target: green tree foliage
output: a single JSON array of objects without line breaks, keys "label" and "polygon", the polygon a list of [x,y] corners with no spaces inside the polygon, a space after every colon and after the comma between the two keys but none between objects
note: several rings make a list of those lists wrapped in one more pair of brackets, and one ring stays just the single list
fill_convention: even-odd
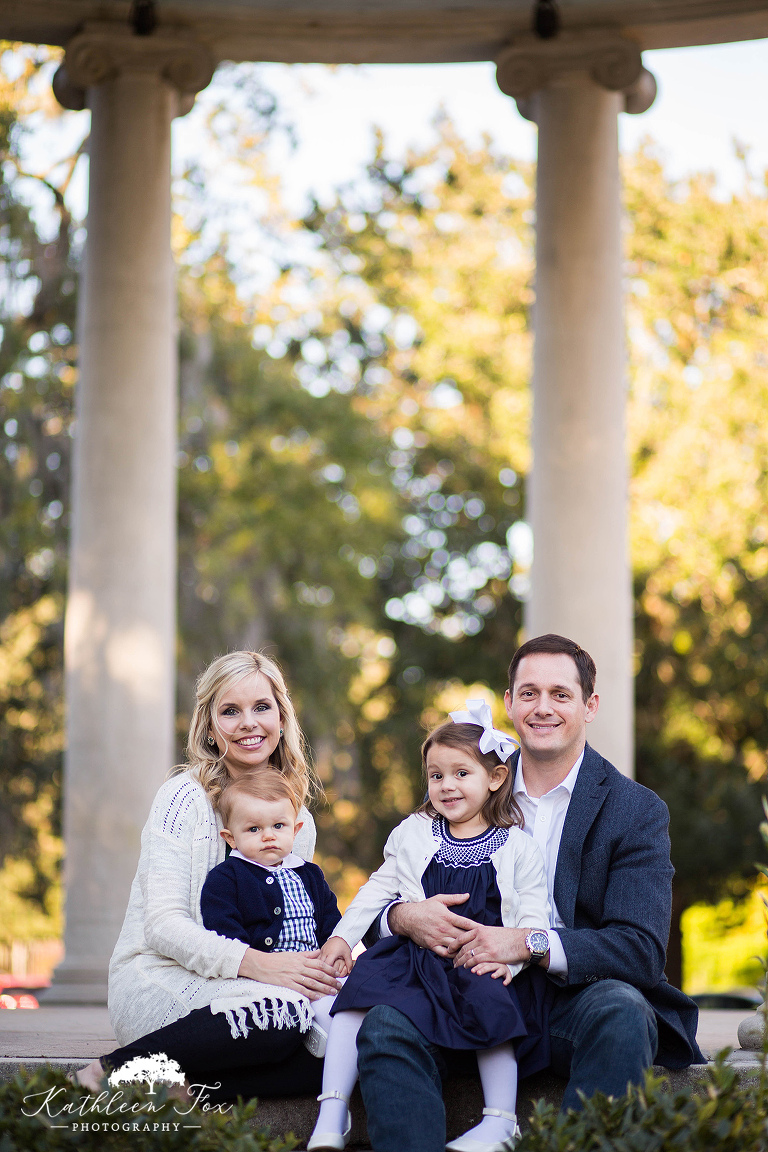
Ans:
[{"label": "green tree foliage", "polygon": [[[670,806],[676,884],[669,975],[680,980],[679,915],[692,902],[744,892],[758,850],[759,784],[766,772],[765,627],[766,549],[766,383],[765,194],[749,182],[733,202],[717,200],[712,181],[701,177],[672,186],[649,147],[625,162],[625,201],[628,223],[630,394],[629,423],[633,461],[632,529],[637,601],[638,777],[661,794]],[[443,454],[496,512],[496,536],[511,524],[499,510],[497,477],[527,469],[527,376],[531,350],[526,311],[532,297],[531,170],[484,149],[470,150],[444,122],[435,148],[400,163],[387,159],[379,142],[365,197],[347,191],[330,210],[315,209],[308,220],[346,281],[361,279],[370,298],[387,309],[387,343],[378,356],[395,392],[388,411],[409,412],[408,426],[422,441],[408,463],[416,477],[428,473],[431,452]],[[404,615],[433,697],[440,677],[455,673],[499,688],[515,636],[505,585],[497,582],[496,615],[485,627],[486,643],[464,639],[443,657],[413,628],[424,621]],[[434,563],[428,555],[423,574],[415,563],[397,570],[404,605]],[[455,407],[435,417],[429,402],[447,385],[457,391]],[[510,581],[510,590],[525,594],[525,572]],[[514,527],[507,538],[515,561]],[[519,484],[505,495],[516,502]]]},{"label": "green tree foliage", "polygon": [[[369,469],[387,450],[378,429],[338,391],[317,398],[302,388],[285,359],[273,359],[251,344],[252,318],[238,299],[223,256],[213,256],[200,276],[182,279],[182,448],[179,455],[180,597],[181,667],[183,702],[179,735],[185,730],[193,678],[214,655],[240,645],[271,650],[284,667],[321,775],[341,819],[359,796],[360,763],[356,738],[357,696],[355,686],[362,664],[380,666],[395,651],[391,637],[374,629],[379,617],[371,583],[359,570],[360,557],[383,553],[389,540],[400,536],[386,467]],[[341,858],[368,858],[330,833],[325,845],[330,877],[340,882]],[[354,843],[367,832],[363,823],[354,827]]]},{"label": "green tree foliage", "polygon": [[518,1145],[520,1152],[600,1152],[617,1149],[627,1152],[648,1152],[652,1150],[685,1149],[689,1152],[762,1152],[768,1138],[768,1086],[764,1061],[756,1075],[739,1077],[735,1068],[724,1061],[728,1051],[720,1053],[714,1066],[706,1069],[700,1084],[690,1084],[677,1090],[670,1088],[666,1081],[649,1073],[643,1088],[631,1086],[625,1096],[615,1098],[596,1093],[579,1112],[558,1113],[553,1106],[539,1101],[531,1118],[530,1127]]},{"label": "green tree foliage", "polygon": [[85,1093],[67,1080],[65,1073],[50,1067],[32,1074],[18,1073],[0,1086],[0,1148],[28,1152],[160,1152],[289,1152],[298,1144],[292,1133],[273,1134],[256,1123],[257,1101],[219,1106],[201,1094],[198,1106],[179,1105],[168,1095],[165,1085],[157,1085],[151,1095],[142,1084],[131,1083],[98,1095]]},{"label": "green tree foliage", "polygon": [[[303,222],[288,219],[265,161],[264,142],[282,123],[254,68],[228,69],[206,114],[201,162],[178,177],[174,242],[180,269],[180,739],[185,728],[194,676],[214,654],[243,644],[266,646],[280,657],[294,691],[331,804],[319,810],[321,857],[332,881],[348,892],[378,860],[384,837],[422,795],[418,748],[424,730],[475,686],[498,703],[528,589],[531,540],[523,517],[529,448],[533,217],[532,170],[484,145],[469,148],[443,119],[433,147],[400,159],[389,157],[380,138],[368,173],[327,208],[315,204]],[[638,774],[671,804],[677,910],[696,900],[740,893],[757,852],[758,786],[766,772],[764,607],[768,569],[766,498],[766,199],[756,184],[724,203],[704,177],[672,186],[648,147],[625,163],[631,395],[632,537],[637,603]],[[61,740],[61,643],[72,389],[76,249],[65,194],[76,159],[40,180],[57,225],[46,232],[26,205],[19,134],[42,99],[29,103],[43,58],[32,57],[1,90],[3,183],[0,187],[0,241],[5,259],[0,370],[3,435],[0,462],[0,688],[7,711],[0,730],[3,854],[33,862],[24,884],[42,902],[54,870]],[[214,193],[222,172],[258,222],[252,239]],[[277,274],[269,288],[257,277],[255,249],[267,254]]]},{"label": "green tree foliage", "polygon": [[61,653],[73,388],[76,375],[73,340],[76,267],[72,241],[72,221],[63,196],[76,159],[58,174],[59,182],[35,180],[51,203],[54,229],[46,236],[19,191],[25,178],[20,159],[20,143],[28,118],[46,116],[49,106],[38,79],[48,53],[15,53],[11,69],[0,69],[0,153],[3,162],[0,189],[0,248],[3,260],[0,313],[3,334],[0,349],[0,717],[0,856],[9,863],[3,875],[3,936],[13,929],[6,917],[21,915],[24,930],[31,935],[52,931],[48,917],[56,915],[55,885],[61,851],[58,840],[62,705]]},{"label": "green tree foliage", "polygon": [[715,197],[712,181],[701,176],[674,186],[650,150],[644,149],[626,165],[627,208],[634,226],[628,239],[631,295],[628,316],[633,358],[630,434],[634,459],[632,487],[632,547],[636,578],[637,692],[637,762],[639,778],[659,792],[670,806],[675,878],[675,921],[670,947],[671,968],[678,968],[679,914],[692,902],[742,894],[761,846],[757,831],[768,747],[766,606],[768,555],[765,512],[768,495],[768,432],[763,415],[768,397],[768,293],[766,289],[768,216],[765,192],[746,176],[743,193],[728,202]]}]

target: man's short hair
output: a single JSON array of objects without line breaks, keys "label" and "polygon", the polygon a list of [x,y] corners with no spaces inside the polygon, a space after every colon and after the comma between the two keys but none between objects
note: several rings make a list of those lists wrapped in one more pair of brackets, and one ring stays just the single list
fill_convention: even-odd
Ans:
[{"label": "man's short hair", "polygon": [[520,646],[514,654],[509,666],[509,690],[511,696],[518,666],[525,657],[536,653],[563,654],[571,657],[576,666],[585,703],[594,693],[596,674],[596,666],[591,656],[575,642],[565,637],[550,633],[530,639]]}]

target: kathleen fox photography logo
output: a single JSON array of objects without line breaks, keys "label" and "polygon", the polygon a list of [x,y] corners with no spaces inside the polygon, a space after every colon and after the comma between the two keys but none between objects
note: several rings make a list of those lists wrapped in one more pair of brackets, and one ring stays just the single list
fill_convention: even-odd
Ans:
[{"label": "kathleen fox photography logo", "polygon": [[[108,1081],[111,1091],[84,1094],[77,1102],[66,1099],[68,1091],[61,1086],[25,1096],[23,1114],[27,1117],[46,1115],[52,1128],[67,1128],[74,1132],[106,1132],[110,1131],[157,1132],[201,1128],[200,1124],[182,1122],[196,1108],[204,1112],[227,1113],[233,1105],[211,1104],[209,1094],[222,1085],[193,1084],[187,1086],[183,1072],[177,1062],[163,1053],[152,1056],[135,1058],[110,1074]],[[121,1085],[148,1084],[148,1099],[139,1101],[126,1099]],[[153,1100],[157,1083],[186,1090],[186,1100],[179,1092],[161,1102]],[[170,1107],[179,1120],[167,1119]],[[150,1119],[160,1112],[163,1118]]]}]

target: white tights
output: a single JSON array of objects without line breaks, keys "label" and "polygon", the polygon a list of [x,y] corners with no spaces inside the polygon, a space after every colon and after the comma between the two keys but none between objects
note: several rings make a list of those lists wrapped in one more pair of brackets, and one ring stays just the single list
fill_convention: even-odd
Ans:
[{"label": "white tights", "polygon": [[[324,1065],[322,1087],[323,1094],[335,1090],[349,1099],[357,1079],[357,1033],[367,1013],[352,1010],[339,1013],[331,1019]],[[330,1099],[322,1101],[315,1128],[315,1132],[332,1133],[343,1133],[347,1123],[347,1103],[343,1100]],[[323,1005],[325,1001],[333,1002],[334,997],[325,997],[313,1003],[313,1008],[317,1017],[318,1005]],[[320,1011],[328,1010],[325,1006]]]},{"label": "white tights", "polygon": [[[518,1072],[516,1059],[511,1043],[506,1043],[493,1048],[477,1051],[478,1068],[483,1090],[485,1108],[498,1109],[514,1115],[516,1106]],[[512,1135],[515,1129],[515,1122],[502,1117],[484,1116],[481,1123],[468,1131],[464,1135],[482,1142],[500,1142]]]},{"label": "white tights", "polygon": [[[315,1019],[329,1033],[323,1073],[322,1092],[337,1091],[349,1099],[357,1079],[357,1034],[365,1016],[363,1011],[344,1011],[331,1018],[328,1014],[335,998],[328,996],[313,1003]],[[483,1090],[485,1107],[515,1114],[517,1090],[517,1065],[512,1044],[506,1043],[493,1048],[477,1052],[478,1069]],[[315,1129],[319,1133],[343,1133],[347,1123],[347,1105],[345,1101],[334,1098],[322,1101]],[[501,1142],[514,1132],[514,1122],[502,1117],[484,1116],[480,1123],[464,1135],[489,1143]]]}]

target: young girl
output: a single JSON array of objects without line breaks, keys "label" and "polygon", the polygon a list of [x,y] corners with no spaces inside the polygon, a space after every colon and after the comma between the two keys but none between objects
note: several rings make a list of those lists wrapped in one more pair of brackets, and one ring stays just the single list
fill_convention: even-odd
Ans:
[{"label": "young girl", "polygon": [[342,960],[351,973],[336,1000],[326,1054],[320,1112],[307,1152],[344,1149],[348,1132],[348,1100],[356,1079],[356,1036],[366,1010],[380,1003],[399,1009],[433,1044],[450,1049],[476,1050],[485,1103],[482,1122],[446,1147],[457,1152],[498,1152],[511,1147],[519,1133],[515,1114],[518,1059],[528,1075],[548,1065],[547,980],[541,968],[533,967],[513,981],[523,966],[484,963],[470,971],[400,935],[381,939],[351,967],[351,952],[380,910],[396,898],[418,901],[442,893],[469,893],[466,904],[455,907],[458,913],[481,924],[547,930],[549,913],[544,865],[538,846],[522,830],[522,816],[512,794],[513,780],[506,761],[516,746],[512,739],[490,727],[490,709],[481,702],[469,701],[468,712],[450,714],[459,721],[481,716],[483,723],[446,722],[431,733],[421,749],[428,786],[428,800],[393,831],[384,849],[384,864],[360,890],[321,953],[331,964]]}]

